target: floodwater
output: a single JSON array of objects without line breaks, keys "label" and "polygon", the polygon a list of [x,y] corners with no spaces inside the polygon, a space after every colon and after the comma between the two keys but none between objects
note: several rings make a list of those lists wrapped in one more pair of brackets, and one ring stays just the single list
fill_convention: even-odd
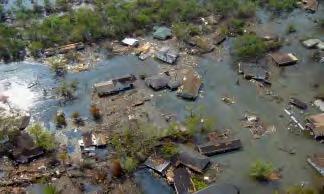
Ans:
[{"label": "floodwater", "polygon": [[[231,183],[236,185],[241,189],[241,193],[246,194],[256,193],[261,194],[271,194],[274,190],[301,183],[305,183],[315,186],[319,186],[320,177],[306,162],[307,156],[315,152],[324,151],[323,145],[303,135],[299,135],[288,130],[289,118],[285,114],[284,110],[290,97],[295,97],[310,104],[316,94],[324,89],[324,68],[323,64],[313,62],[309,57],[314,50],[308,50],[301,45],[299,39],[306,37],[314,37],[324,39],[324,32],[317,28],[313,21],[317,18],[323,17],[324,10],[322,5],[316,14],[310,15],[301,10],[297,10],[288,16],[283,16],[273,20],[270,13],[261,11],[257,13],[261,21],[256,28],[258,33],[266,32],[285,37],[289,43],[282,47],[281,50],[294,53],[300,60],[297,65],[285,67],[270,66],[272,87],[268,88],[275,94],[281,97],[283,101],[278,103],[270,96],[265,94],[265,89],[259,88],[252,82],[244,80],[237,73],[237,69],[229,53],[232,43],[232,39],[228,39],[223,45],[223,51],[222,60],[215,61],[208,55],[202,58],[199,63],[198,70],[203,78],[204,84],[200,97],[194,102],[184,101],[176,97],[175,93],[167,92],[160,95],[152,101],[160,110],[176,114],[179,119],[184,119],[187,106],[203,106],[206,114],[216,120],[217,129],[231,129],[233,135],[241,139],[244,147],[242,151],[214,156],[212,160],[224,165],[224,171],[218,176],[217,183]],[[97,65],[95,69],[88,72],[70,73],[64,78],[70,81],[76,79],[79,83],[79,98],[63,107],[58,106],[57,101],[51,97],[51,91],[47,96],[43,97],[43,88],[49,89],[55,87],[60,82],[44,64],[17,63],[0,66],[0,93],[4,92],[9,97],[9,101],[18,108],[26,109],[32,113],[34,120],[50,123],[56,111],[61,108],[68,115],[75,111],[80,112],[82,116],[88,116],[92,86],[96,82],[131,73],[135,74],[152,73],[156,72],[161,64],[152,60],[140,61],[134,56],[122,56],[109,59]],[[248,173],[251,163],[258,159],[272,162],[275,167],[282,170],[283,179],[270,183],[259,183],[250,179]],[[258,139],[253,139],[249,130],[242,127],[240,121],[246,112],[251,112],[258,115],[267,125],[275,125],[276,133],[266,135]],[[156,187],[157,181],[142,171],[136,175],[142,179],[149,179],[152,184],[141,184],[146,193],[158,192],[156,188],[166,188],[162,185]],[[310,106],[306,113],[301,113],[298,109],[293,109],[298,119],[302,120],[308,114],[320,112],[315,108]],[[277,148],[287,146],[296,149],[296,155],[290,155]],[[226,95],[234,97],[236,103],[231,105],[226,104],[220,99]],[[286,36],[287,24],[294,24],[298,32]],[[25,88],[37,79],[40,84],[30,88]],[[314,84],[318,84],[320,88],[313,88]]]}]

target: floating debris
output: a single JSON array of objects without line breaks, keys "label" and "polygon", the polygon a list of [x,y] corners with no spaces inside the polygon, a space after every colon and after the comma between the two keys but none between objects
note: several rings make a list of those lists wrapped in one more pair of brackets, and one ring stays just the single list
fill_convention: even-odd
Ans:
[{"label": "floating debris", "polygon": [[293,97],[289,99],[289,104],[291,104],[300,109],[305,110],[307,109],[307,104],[296,98],[293,98]]},{"label": "floating debris", "polygon": [[144,164],[148,167],[156,171],[161,174],[164,174],[170,165],[170,161],[168,161],[162,158],[162,157],[155,154],[153,154],[146,160]]}]

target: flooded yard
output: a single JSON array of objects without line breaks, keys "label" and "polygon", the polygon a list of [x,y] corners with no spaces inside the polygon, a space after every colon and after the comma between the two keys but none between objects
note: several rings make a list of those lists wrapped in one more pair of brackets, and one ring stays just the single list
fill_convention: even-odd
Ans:
[{"label": "flooded yard", "polygon": [[[324,9],[322,5],[316,14],[306,14],[303,10],[298,10],[286,16],[282,16],[272,20],[271,13],[263,11],[258,12],[259,23],[253,26],[259,34],[270,33],[284,38],[286,43],[279,51],[290,52],[296,55],[299,60],[296,65],[281,67],[269,64],[271,87],[261,87],[254,82],[246,80],[239,74],[235,60],[231,57],[233,38],[227,39],[220,47],[220,57],[215,60],[213,53],[202,56],[199,60],[197,69],[203,80],[203,86],[197,100],[193,102],[185,101],[177,97],[174,92],[156,92],[150,103],[163,112],[174,114],[178,120],[184,120],[188,107],[203,107],[205,114],[216,120],[216,129],[230,129],[233,136],[241,139],[243,146],[243,150],[211,157],[212,161],[219,163],[223,166],[224,171],[217,175],[216,183],[232,183],[240,189],[242,194],[256,193],[261,194],[271,194],[276,190],[300,183],[307,183],[317,188],[323,180],[311,166],[307,164],[306,160],[309,155],[324,150],[323,145],[309,137],[299,132],[298,128],[290,127],[291,120],[284,110],[287,106],[289,98],[295,97],[308,104],[308,109],[304,112],[293,107],[291,110],[301,122],[306,116],[320,111],[312,105],[315,96],[324,90],[324,64],[312,61],[311,56],[313,51],[302,46],[300,39],[308,37],[324,38],[324,32],[316,27],[314,21],[324,14]],[[90,117],[89,110],[91,103],[91,94],[95,83],[107,80],[128,74],[155,74],[164,65],[153,59],[141,61],[132,55],[114,57],[101,62],[90,71],[77,73],[68,73],[63,79],[71,81],[78,80],[77,99],[63,106],[59,106],[58,102],[53,96],[53,90],[63,78],[55,77],[47,65],[22,62],[0,65],[0,93],[9,97],[9,102],[13,107],[30,112],[33,120],[43,122],[48,126],[52,126],[52,121],[57,110],[63,110],[67,116],[76,111],[85,117]],[[249,166],[257,159],[273,162],[274,167],[279,168],[283,179],[269,183],[260,183],[249,178]],[[158,178],[154,177],[143,169],[135,173],[135,178],[145,193],[172,193],[168,185],[159,183]],[[249,129],[243,127],[241,122],[246,113],[254,114],[261,118],[267,126],[274,126],[274,131],[257,139],[253,138]],[[286,24],[296,25],[296,32],[287,35]],[[233,97],[235,104],[225,104],[222,99],[225,96]],[[296,150],[295,154],[290,154],[281,150],[282,146]]]}]

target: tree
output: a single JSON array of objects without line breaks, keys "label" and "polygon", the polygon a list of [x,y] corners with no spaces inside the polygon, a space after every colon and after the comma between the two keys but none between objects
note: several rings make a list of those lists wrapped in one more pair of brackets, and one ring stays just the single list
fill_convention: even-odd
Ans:
[{"label": "tree", "polygon": [[45,130],[40,124],[35,124],[28,128],[28,132],[34,137],[36,145],[37,145],[42,148],[48,151],[49,151],[53,150],[56,146],[56,144],[54,136],[50,133]]},{"label": "tree", "polygon": [[252,164],[250,168],[250,176],[255,179],[261,181],[265,181],[269,180],[269,178],[271,174],[274,170],[272,165],[271,163],[267,163],[263,161],[259,160],[258,160]]},{"label": "tree", "polygon": [[77,90],[78,82],[75,80],[69,83],[65,82],[67,81],[62,81],[59,87],[56,88],[56,94],[60,97],[62,97],[65,102],[68,101],[75,99],[76,95],[75,93]]}]

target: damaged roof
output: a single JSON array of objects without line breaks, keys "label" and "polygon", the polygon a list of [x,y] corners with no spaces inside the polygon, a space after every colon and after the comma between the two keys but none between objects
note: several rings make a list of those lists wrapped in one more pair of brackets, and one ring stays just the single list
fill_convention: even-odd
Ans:
[{"label": "damaged roof", "polygon": [[269,54],[274,61],[278,66],[281,66],[292,65],[298,62],[298,58],[294,55],[291,53],[286,53],[276,52],[278,53],[273,53]]},{"label": "damaged roof", "polygon": [[324,176],[324,153],[317,153],[315,154],[314,154],[310,157],[307,159],[308,163],[312,166],[323,176]]},{"label": "damaged roof", "polygon": [[153,33],[153,37],[160,40],[166,40],[166,39],[171,37],[172,36],[172,32],[171,29],[163,26],[161,27],[157,27]]},{"label": "damaged roof", "polygon": [[195,151],[190,152],[188,151],[182,151],[180,154],[173,159],[175,166],[179,166],[181,164],[197,172],[198,172],[202,173],[207,167],[210,163],[210,162],[209,158]]},{"label": "damaged roof", "polygon": [[310,123],[310,128],[314,134],[315,139],[316,139],[324,137],[324,113],[320,113],[320,114],[313,115],[308,117],[307,119]]},{"label": "damaged roof", "polygon": [[202,84],[202,82],[200,76],[193,70],[189,70],[185,75],[183,79],[183,85],[178,89],[177,94],[180,98],[181,97],[185,99],[194,100],[198,97],[200,88]]},{"label": "damaged roof", "polygon": [[118,93],[123,91],[132,89],[134,87],[133,83],[135,82],[136,78],[134,75],[128,75],[115,79],[98,83],[97,82],[94,86],[95,91],[97,92],[98,96],[102,97],[104,96],[118,94]]},{"label": "damaged roof", "polygon": [[177,59],[179,54],[174,50],[169,47],[163,47],[158,51],[156,53],[156,57],[160,60],[167,63],[172,64],[174,64],[175,63]]},{"label": "damaged roof", "polygon": [[165,75],[158,75],[156,76],[152,76],[145,79],[145,81],[146,85],[150,87],[155,90],[159,90],[163,89],[167,87],[170,79],[170,77]]}]

